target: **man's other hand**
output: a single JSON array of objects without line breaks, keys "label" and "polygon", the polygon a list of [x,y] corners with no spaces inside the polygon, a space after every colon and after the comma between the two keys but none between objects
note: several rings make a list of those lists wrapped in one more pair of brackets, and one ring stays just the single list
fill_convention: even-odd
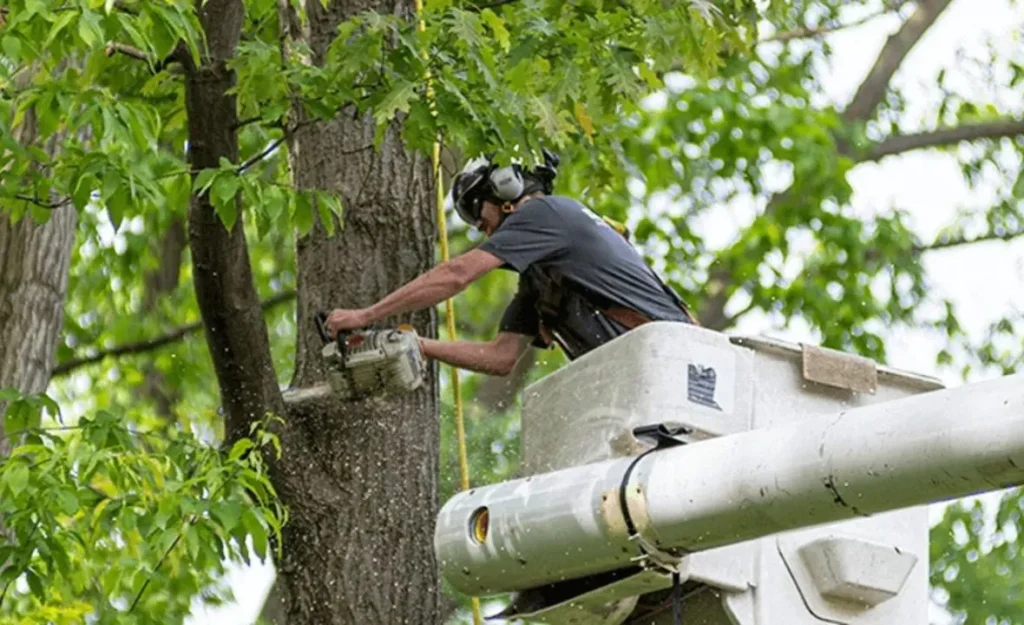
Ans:
[{"label": "man's other hand", "polygon": [[329,337],[333,339],[340,331],[360,329],[369,325],[370,321],[368,312],[364,309],[335,309],[328,316],[326,323],[326,329]]}]

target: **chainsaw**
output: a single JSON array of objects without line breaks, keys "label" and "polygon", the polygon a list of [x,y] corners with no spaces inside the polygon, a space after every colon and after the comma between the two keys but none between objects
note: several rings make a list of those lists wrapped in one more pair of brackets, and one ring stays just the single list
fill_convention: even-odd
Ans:
[{"label": "chainsaw", "polygon": [[416,390],[424,384],[427,371],[416,331],[412,326],[406,325],[385,329],[370,329],[354,332],[339,332],[335,340],[331,340],[326,330],[327,313],[318,312],[315,319],[317,329],[324,343],[321,354],[327,371],[328,383],[334,393],[344,399],[360,399],[373,396],[401,394]]}]

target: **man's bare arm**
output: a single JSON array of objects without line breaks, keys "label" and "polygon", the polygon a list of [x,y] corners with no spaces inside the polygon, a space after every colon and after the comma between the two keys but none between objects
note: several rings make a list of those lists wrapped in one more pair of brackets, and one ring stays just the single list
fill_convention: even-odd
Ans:
[{"label": "man's bare arm", "polygon": [[476,280],[490,271],[501,266],[502,260],[483,250],[472,250],[445,263],[438,265],[395,291],[365,310],[368,318],[366,324],[399,314],[431,307],[459,293]]},{"label": "man's bare arm", "polygon": [[504,376],[510,373],[519,357],[529,347],[530,337],[508,332],[502,332],[489,342],[459,341],[440,341],[429,339],[421,339],[425,356],[457,367],[491,375]]}]

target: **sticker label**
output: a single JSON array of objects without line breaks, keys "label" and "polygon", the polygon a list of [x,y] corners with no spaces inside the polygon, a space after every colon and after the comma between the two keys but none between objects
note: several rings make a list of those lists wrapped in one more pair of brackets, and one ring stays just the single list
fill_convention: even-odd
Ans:
[{"label": "sticker label", "polygon": [[735,362],[735,355],[727,350],[721,350],[695,343],[692,347],[692,355],[687,362],[687,399],[692,403],[714,410],[726,413],[732,413],[735,407],[735,385],[736,381]]}]

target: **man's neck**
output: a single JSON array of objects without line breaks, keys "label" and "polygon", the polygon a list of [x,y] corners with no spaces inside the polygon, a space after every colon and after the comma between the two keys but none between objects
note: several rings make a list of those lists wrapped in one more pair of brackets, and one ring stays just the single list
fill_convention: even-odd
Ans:
[{"label": "man's neck", "polygon": [[543,197],[543,193],[538,192],[532,194],[526,195],[521,198],[517,201],[513,207],[513,209],[517,209],[524,203],[534,198]]}]

